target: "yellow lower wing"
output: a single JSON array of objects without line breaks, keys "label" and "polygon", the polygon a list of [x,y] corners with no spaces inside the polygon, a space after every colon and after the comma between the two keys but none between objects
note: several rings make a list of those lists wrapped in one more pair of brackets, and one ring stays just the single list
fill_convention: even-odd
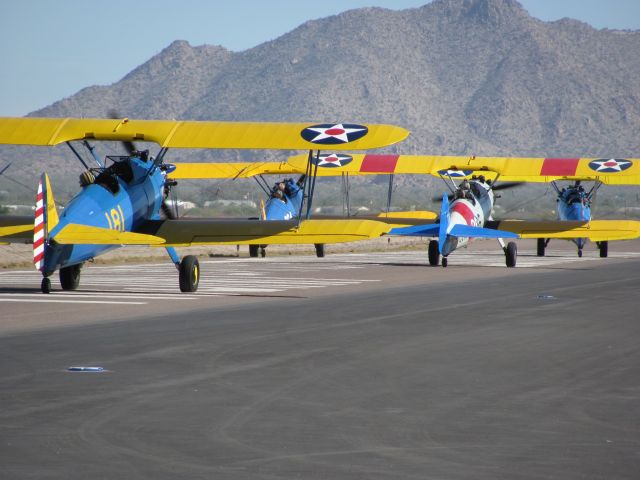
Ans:
[{"label": "yellow lower wing", "polygon": [[562,239],[587,238],[593,241],[628,240],[640,237],[640,222],[629,220],[593,220],[589,222],[565,221],[532,221],[504,220],[497,223],[497,228],[519,234],[523,238],[558,238]]},{"label": "yellow lower wing", "polygon": [[34,221],[32,216],[2,216],[0,219],[0,244],[17,243],[32,243],[33,237]]},{"label": "yellow lower wing", "polygon": [[181,219],[151,222],[145,231],[166,239],[166,246],[178,246],[224,244],[293,244],[338,243],[355,241],[379,237],[384,234],[391,228],[388,224],[372,220],[304,220],[298,226],[297,221],[273,221],[245,220]]},{"label": "yellow lower wing", "polygon": [[55,235],[54,240],[60,244],[96,244],[107,245],[111,244],[116,245],[155,245],[164,244],[164,239],[159,237],[150,235],[130,232],[123,232],[104,228],[75,224],[69,224],[62,228],[60,232]]}]

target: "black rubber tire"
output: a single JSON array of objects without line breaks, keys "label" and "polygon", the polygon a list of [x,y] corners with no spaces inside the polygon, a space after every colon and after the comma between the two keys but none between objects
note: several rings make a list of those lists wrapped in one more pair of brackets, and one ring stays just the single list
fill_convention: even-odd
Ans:
[{"label": "black rubber tire", "polygon": [[80,283],[80,278],[82,265],[80,264],[70,266],[66,267],[60,269],[59,275],[61,286],[63,290],[76,290]]},{"label": "black rubber tire", "polygon": [[260,255],[262,258],[266,257],[266,248],[265,246],[261,246],[259,251]]},{"label": "black rubber tire", "polygon": [[601,258],[607,258],[608,256],[608,241],[602,241],[601,243],[600,241],[598,245],[599,249],[599,254]]},{"label": "black rubber tire", "polygon": [[259,245],[249,245],[249,256],[253,258],[254,258],[258,257],[259,247]]},{"label": "black rubber tire", "polygon": [[438,240],[431,240],[428,245],[428,258],[430,266],[436,266],[439,264],[440,260],[439,244]]},{"label": "black rubber tire", "polygon": [[583,256],[583,252],[582,249],[578,249],[578,252],[577,253],[579,258],[581,258]]},{"label": "black rubber tire", "polygon": [[180,264],[179,273],[179,283],[181,292],[196,292],[198,288],[200,276],[199,263],[196,256],[188,255],[183,258]]},{"label": "black rubber tire", "polygon": [[538,239],[537,240],[537,257],[541,257],[545,256],[546,242],[544,238],[540,238]]},{"label": "black rubber tire", "polygon": [[319,258],[323,258],[325,255],[325,245],[323,244],[314,244],[316,252],[316,256]]},{"label": "black rubber tire", "polygon": [[442,267],[445,268],[448,266],[448,259],[447,257],[443,257],[442,260]]},{"label": "black rubber tire", "polygon": [[49,294],[51,291],[51,282],[49,278],[47,277],[43,277],[41,284],[41,292],[45,294]]},{"label": "black rubber tire", "polygon": [[512,268],[516,266],[517,260],[517,244],[514,242],[509,242],[506,247],[505,253],[506,267]]}]

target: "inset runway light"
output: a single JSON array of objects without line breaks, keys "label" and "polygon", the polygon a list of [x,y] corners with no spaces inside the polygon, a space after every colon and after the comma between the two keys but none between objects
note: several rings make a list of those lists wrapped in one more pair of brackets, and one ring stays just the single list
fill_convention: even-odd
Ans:
[{"label": "inset runway light", "polygon": [[542,294],[541,295],[537,295],[537,299],[548,300],[556,299],[556,297],[552,295]]},{"label": "inset runway light", "polygon": [[97,367],[89,366],[72,366],[67,369],[67,371],[74,372],[91,372],[95,373],[103,372],[106,370],[102,367],[96,366]]}]

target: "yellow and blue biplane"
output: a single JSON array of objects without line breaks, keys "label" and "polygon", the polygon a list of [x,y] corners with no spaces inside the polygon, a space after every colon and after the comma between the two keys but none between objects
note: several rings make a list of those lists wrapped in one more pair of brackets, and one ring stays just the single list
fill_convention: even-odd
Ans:
[{"label": "yellow and blue biplane", "polygon": [[[85,168],[80,178],[81,189],[61,213],[57,211],[49,177],[43,173],[38,188],[35,217],[0,216],[0,243],[33,242],[34,263],[43,276],[41,291],[48,294],[51,289],[50,276],[59,269],[62,288],[70,291],[78,287],[83,263],[122,245],[163,246],[178,269],[180,290],[184,292],[197,291],[200,275],[198,259],[191,254],[180,259],[174,247],[181,246],[221,244],[258,244],[326,243],[345,242],[377,237],[388,231],[388,225],[368,220],[335,220],[295,219],[267,222],[238,219],[176,219],[165,199],[177,181],[173,176],[177,166],[163,161],[169,148],[213,148],[309,150],[309,159],[313,150],[328,148],[334,150],[379,148],[405,139],[409,131],[392,125],[365,125],[342,123],[264,123],[105,119],[43,118],[0,118],[0,144],[53,146],[66,142]],[[121,141],[128,146],[129,155],[109,156],[102,161],[89,141]],[[152,142],[161,146],[155,157],[144,151],[138,151],[132,146],[135,141]],[[98,165],[90,169],[73,141],[83,142]],[[192,175],[199,176],[198,167],[191,167]]]},{"label": "yellow and blue biplane", "polygon": [[[497,238],[505,254],[506,265],[512,267],[516,265],[517,247],[514,241],[504,245],[503,238],[537,238],[537,255],[542,256],[549,240],[554,238],[572,240],[578,247],[578,255],[582,257],[582,250],[587,239],[597,242],[601,258],[608,255],[608,241],[634,239],[640,237],[640,222],[629,220],[592,220],[590,207],[595,193],[602,184],[617,185],[640,185],[640,159],[475,157],[407,155],[353,154],[337,152],[318,155],[310,162],[304,156],[294,156],[283,162],[196,164],[180,164],[175,174],[176,178],[236,178],[270,174],[285,175],[304,173],[310,163],[316,166],[316,176],[399,174],[429,174],[451,182],[451,192],[443,198],[442,208],[437,219],[415,219],[411,225],[393,225],[388,234],[393,235],[432,236],[438,238],[429,243],[429,260],[431,265],[437,265],[442,254],[444,267],[450,253],[468,242],[469,238]],[[558,221],[493,220],[494,190],[513,186],[520,182],[551,182],[557,193]],[[582,185],[586,181],[594,182],[594,186],[586,192]],[[573,182],[561,189],[557,183],[564,181]]]}]

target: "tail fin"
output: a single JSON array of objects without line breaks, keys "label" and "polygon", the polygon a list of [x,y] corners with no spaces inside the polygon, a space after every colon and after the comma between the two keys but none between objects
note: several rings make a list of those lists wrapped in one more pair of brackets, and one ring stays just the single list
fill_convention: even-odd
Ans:
[{"label": "tail fin", "polygon": [[36,203],[34,226],[34,235],[33,246],[34,262],[36,269],[41,271],[44,267],[45,244],[48,237],[48,232],[57,225],[59,220],[51,187],[48,175],[43,173],[39,182]]},{"label": "tail fin", "polygon": [[442,200],[440,213],[439,224],[439,241],[438,245],[440,254],[442,254],[443,248],[448,234],[449,220],[449,204],[448,195],[445,193]]}]

